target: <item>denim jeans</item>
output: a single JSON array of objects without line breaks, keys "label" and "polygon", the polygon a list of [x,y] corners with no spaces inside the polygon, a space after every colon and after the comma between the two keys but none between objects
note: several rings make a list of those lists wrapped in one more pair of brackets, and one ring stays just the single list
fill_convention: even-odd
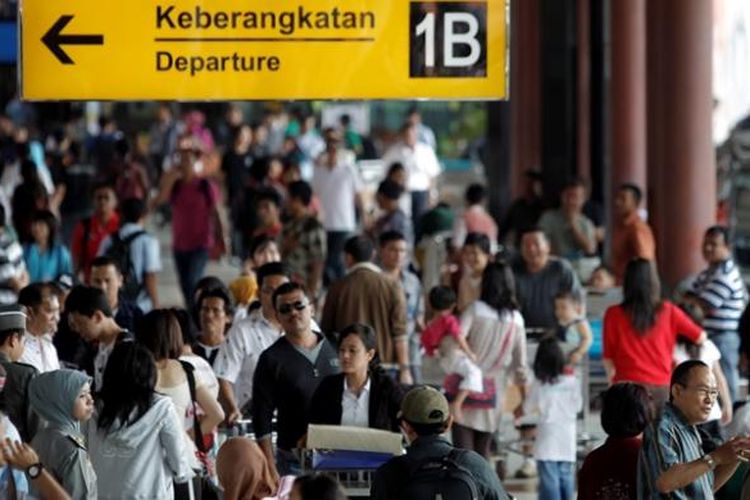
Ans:
[{"label": "denim jeans", "polygon": [[572,500],[574,497],[574,472],[575,466],[574,462],[537,460],[537,467],[539,478],[539,499],[548,500]]},{"label": "denim jeans", "polygon": [[334,281],[340,278],[346,274],[344,258],[344,246],[351,233],[346,231],[327,231],[327,252],[324,273],[324,282],[327,287]]},{"label": "denim jeans", "polygon": [[739,371],[738,372],[740,339],[736,332],[723,332],[725,333],[713,334],[708,337],[716,346],[721,353],[720,366],[726,378],[732,403],[738,401]]},{"label": "denim jeans", "polygon": [[179,282],[185,302],[186,308],[190,309],[193,304],[193,297],[197,283],[203,276],[208,259],[208,250],[204,248],[188,251],[182,251],[174,250],[174,256],[176,269],[178,274]]},{"label": "denim jeans", "polygon": [[302,475],[302,468],[298,457],[290,451],[280,449],[276,449],[276,462],[277,470],[280,476],[291,475],[297,476]]}]

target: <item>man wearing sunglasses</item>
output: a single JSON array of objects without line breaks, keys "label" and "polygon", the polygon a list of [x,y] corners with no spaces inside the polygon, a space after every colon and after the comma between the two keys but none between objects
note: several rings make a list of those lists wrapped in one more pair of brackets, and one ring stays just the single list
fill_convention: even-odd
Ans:
[{"label": "man wearing sunglasses", "polygon": [[[300,475],[300,462],[292,451],[306,432],[307,417],[310,401],[321,380],[326,376],[340,372],[337,352],[321,333],[313,330],[313,308],[302,285],[292,282],[279,285],[273,295],[273,302],[278,320],[285,334],[260,355],[253,382],[252,413],[255,436],[275,473]],[[276,455],[274,456],[271,440],[271,422],[274,411],[277,412],[278,434]]]},{"label": "man wearing sunglasses", "polygon": [[673,372],[670,387],[670,398],[661,416],[649,425],[644,432],[643,445],[638,467],[639,499],[659,499],[668,496],[675,499],[712,499],[715,492],[732,476],[741,460],[746,461],[750,458],[750,437],[734,437],[709,453],[704,453],[700,436],[695,426],[707,420],[713,407],[717,403],[718,391],[715,377],[707,365],[697,360],[688,360],[677,366]]}]

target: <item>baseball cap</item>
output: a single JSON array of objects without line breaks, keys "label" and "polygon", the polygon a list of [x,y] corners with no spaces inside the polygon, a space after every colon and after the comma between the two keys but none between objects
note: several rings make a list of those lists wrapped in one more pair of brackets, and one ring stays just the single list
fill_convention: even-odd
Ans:
[{"label": "baseball cap", "polygon": [[413,388],[405,395],[401,405],[400,417],[410,423],[427,425],[445,423],[449,417],[449,405],[447,400],[441,392],[434,388],[429,386],[424,385]]}]

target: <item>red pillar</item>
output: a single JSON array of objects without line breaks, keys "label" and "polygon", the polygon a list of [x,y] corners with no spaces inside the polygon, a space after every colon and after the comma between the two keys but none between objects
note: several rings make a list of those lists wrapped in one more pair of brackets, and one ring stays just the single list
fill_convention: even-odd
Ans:
[{"label": "red pillar", "polygon": [[652,145],[649,149],[649,167],[653,179],[657,181],[652,190],[652,212],[656,228],[657,254],[661,274],[667,286],[672,286],[704,266],[700,250],[703,232],[715,221],[716,199],[716,173],[712,139],[712,3],[704,0],[649,0],[649,58],[649,89],[649,106],[655,107],[649,114]]},{"label": "red pillar", "polygon": [[577,175],[583,179],[589,180],[591,176],[591,144],[590,140],[591,114],[591,70],[590,23],[590,5],[589,0],[577,0],[577,21],[576,25],[577,47],[577,152]]},{"label": "red pillar", "polygon": [[611,110],[610,119],[611,141],[611,165],[610,190],[613,199],[619,185],[625,182],[635,183],[645,191],[647,187],[646,54],[646,0],[611,0]]},{"label": "red pillar", "polygon": [[511,0],[511,60],[510,64],[511,150],[511,186],[513,199],[522,194],[523,174],[528,169],[541,167],[541,67],[540,0]]}]

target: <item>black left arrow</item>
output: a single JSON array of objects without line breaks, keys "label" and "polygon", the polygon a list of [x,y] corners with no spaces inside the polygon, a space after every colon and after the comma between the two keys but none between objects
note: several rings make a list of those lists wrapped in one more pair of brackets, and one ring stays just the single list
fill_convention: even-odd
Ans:
[{"label": "black left arrow", "polygon": [[62,15],[42,38],[41,40],[62,64],[74,64],[74,62],[60,46],[65,45],[103,45],[104,41],[103,35],[81,35],[61,34],[62,30],[67,26],[74,16],[72,15]]}]

